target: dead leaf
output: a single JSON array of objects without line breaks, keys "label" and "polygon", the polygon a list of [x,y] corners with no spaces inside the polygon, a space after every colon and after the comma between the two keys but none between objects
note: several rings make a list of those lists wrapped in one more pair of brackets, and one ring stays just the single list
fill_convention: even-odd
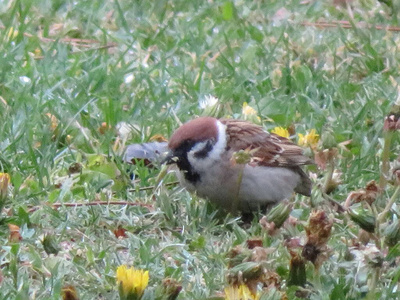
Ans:
[{"label": "dead leaf", "polygon": [[247,245],[248,248],[250,249],[254,249],[256,247],[261,247],[263,246],[262,241],[262,239],[258,238],[252,238],[254,239],[250,239],[246,241]]},{"label": "dead leaf", "polygon": [[112,127],[111,126],[106,123],[108,122],[102,122],[101,126],[98,129],[99,133],[103,135],[110,130],[111,130]]},{"label": "dead leaf", "polygon": [[67,285],[62,288],[62,300],[79,300],[79,297],[75,287],[71,285]]},{"label": "dead leaf", "polygon": [[113,232],[115,234],[116,238],[125,238],[127,237],[126,233],[126,229],[125,229],[121,226],[119,226],[117,230],[116,228]]},{"label": "dead leaf", "polygon": [[350,192],[344,204],[345,208],[349,208],[352,204],[357,203],[363,202],[364,201],[368,203],[370,205],[374,202],[380,193],[381,191],[379,187],[376,182],[373,180],[369,182],[368,182],[365,188],[356,191]]},{"label": "dead leaf", "polygon": [[9,230],[10,230],[9,241],[12,243],[16,243],[22,240],[22,236],[20,234],[20,230],[19,226],[12,224],[8,224]]},{"label": "dead leaf", "polygon": [[337,156],[338,152],[337,148],[331,148],[329,149],[325,149],[320,151],[316,151],[314,155],[314,159],[315,163],[319,166],[320,169],[325,170],[326,166],[329,161]]}]

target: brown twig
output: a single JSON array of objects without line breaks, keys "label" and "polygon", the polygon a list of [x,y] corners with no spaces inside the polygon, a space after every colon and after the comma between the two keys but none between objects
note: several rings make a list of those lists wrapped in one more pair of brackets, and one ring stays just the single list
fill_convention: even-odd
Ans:
[{"label": "brown twig", "polygon": [[322,192],[322,197],[329,202],[330,206],[331,204],[333,208],[335,208],[338,213],[342,213],[346,211],[346,209],[338,202],[323,191]]},{"label": "brown twig", "polygon": [[[50,205],[51,208],[57,209],[60,207],[80,207],[87,206],[106,205],[117,205],[136,206],[145,207],[151,209],[152,209],[154,205],[135,202],[119,201],[93,201],[95,202],[79,203],[55,203]],[[41,208],[42,207],[36,206],[29,209],[30,213],[35,211]]]},{"label": "brown twig", "polygon": [[[300,23],[303,26],[311,26],[323,28],[334,28],[339,27],[347,29],[351,28],[354,26],[348,21],[324,21],[312,22],[304,21]],[[396,26],[378,25],[370,25],[366,23],[362,22],[359,22],[354,25],[358,28],[365,28],[369,29],[374,28],[377,30],[383,30],[395,32],[400,32],[400,27]]]},{"label": "brown twig", "polygon": [[[81,207],[86,206],[107,205],[115,205],[138,206],[153,209],[153,205],[135,202],[119,201],[93,201],[95,202],[77,203],[59,203],[49,204],[48,206],[53,207],[51,208],[57,209],[60,207]],[[143,187],[139,188],[139,191],[151,190],[154,189],[154,185],[150,187]],[[42,207],[36,206],[29,208],[28,212],[33,212],[38,210]],[[177,185],[178,184],[177,180],[176,182],[165,183],[164,185],[167,186]],[[137,190],[131,189],[133,190],[129,190],[129,192],[134,192]]]}]

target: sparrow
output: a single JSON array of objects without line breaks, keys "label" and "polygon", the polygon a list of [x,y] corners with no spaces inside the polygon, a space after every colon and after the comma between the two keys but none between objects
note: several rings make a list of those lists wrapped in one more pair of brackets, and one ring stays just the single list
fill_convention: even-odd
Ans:
[{"label": "sparrow", "polygon": [[[178,177],[181,184],[189,191],[216,204],[228,212],[252,213],[259,210],[263,210],[285,199],[289,199],[294,192],[307,196],[311,194],[311,181],[300,166],[314,163],[311,159],[304,155],[302,149],[288,139],[268,132],[261,126],[246,121],[234,119],[218,119],[211,117],[199,117],[188,122],[179,127],[173,134],[168,143],[169,152],[164,161],[168,164],[176,165],[178,169]],[[240,150],[250,154],[251,158],[244,163],[236,163],[235,156]]]}]

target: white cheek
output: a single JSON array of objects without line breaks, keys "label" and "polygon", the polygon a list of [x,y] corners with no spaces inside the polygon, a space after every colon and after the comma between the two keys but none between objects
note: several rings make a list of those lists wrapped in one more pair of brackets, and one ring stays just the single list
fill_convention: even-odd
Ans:
[{"label": "white cheek", "polygon": [[225,125],[218,121],[217,122],[218,132],[218,136],[217,141],[214,145],[212,149],[205,158],[199,158],[195,157],[195,153],[202,149],[206,146],[206,142],[200,143],[194,147],[191,151],[188,152],[188,159],[194,169],[199,172],[208,170],[211,168],[215,167],[215,163],[221,159],[221,155],[225,152],[227,142]]},{"label": "white cheek", "polygon": [[204,141],[206,142],[199,142],[188,152],[191,153],[193,155],[195,153],[203,150],[207,145],[208,141]]}]

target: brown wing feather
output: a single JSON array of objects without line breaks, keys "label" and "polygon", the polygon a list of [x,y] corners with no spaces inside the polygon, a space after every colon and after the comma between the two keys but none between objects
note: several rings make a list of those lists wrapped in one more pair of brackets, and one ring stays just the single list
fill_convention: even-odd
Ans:
[{"label": "brown wing feather", "polygon": [[258,164],[266,166],[271,166],[294,167],[313,163],[311,159],[303,155],[303,149],[292,142],[290,140],[280,136],[266,132],[262,127],[246,121],[231,119],[221,119],[220,121],[227,126],[227,133],[230,138],[227,142],[227,146],[236,151],[247,149],[257,149],[254,154],[254,156],[257,160]]}]

